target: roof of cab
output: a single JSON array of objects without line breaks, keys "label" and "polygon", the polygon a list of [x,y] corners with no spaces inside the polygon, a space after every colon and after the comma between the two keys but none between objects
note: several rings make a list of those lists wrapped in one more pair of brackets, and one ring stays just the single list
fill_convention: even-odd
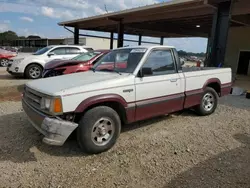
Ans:
[{"label": "roof of cab", "polygon": [[115,49],[113,50],[126,49],[130,49],[143,48],[147,49],[160,48],[171,48],[171,49],[176,47],[173,46],[159,45],[145,46],[141,45],[143,46],[133,46],[123,47]]}]

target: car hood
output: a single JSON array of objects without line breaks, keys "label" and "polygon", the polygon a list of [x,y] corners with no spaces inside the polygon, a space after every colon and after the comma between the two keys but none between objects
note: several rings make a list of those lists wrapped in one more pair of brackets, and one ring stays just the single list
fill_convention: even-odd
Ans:
[{"label": "car hood", "polygon": [[114,72],[102,72],[96,71],[98,72],[86,71],[88,72],[84,72],[53,77],[36,80],[28,82],[26,85],[28,87],[44,94],[50,95],[53,96],[59,96],[75,94],[81,92],[94,91],[92,90],[99,89],[104,89],[107,87],[115,87],[121,84],[121,82],[127,83],[126,82],[126,78],[131,74],[126,74],[124,73],[120,75],[118,73]]},{"label": "car hood", "polygon": [[34,58],[38,57],[38,56],[30,54],[31,53],[19,53],[18,55],[11,59],[14,59],[12,60],[26,59]]},{"label": "car hood", "polygon": [[76,65],[81,63],[85,63],[83,64],[87,63],[87,61],[83,62],[84,61],[72,60],[53,60],[45,64],[44,70],[45,69],[51,69],[60,67],[65,66],[69,66]]}]

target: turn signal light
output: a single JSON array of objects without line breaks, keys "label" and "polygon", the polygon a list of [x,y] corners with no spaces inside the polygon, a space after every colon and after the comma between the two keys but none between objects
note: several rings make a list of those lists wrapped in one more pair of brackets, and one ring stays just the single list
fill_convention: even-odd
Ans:
[{"label": "turn signal light", "polygon": [[62,111],[62,106],[61,99],[59,98],[55,98],[54,101],[54,113],[61,113]]}]

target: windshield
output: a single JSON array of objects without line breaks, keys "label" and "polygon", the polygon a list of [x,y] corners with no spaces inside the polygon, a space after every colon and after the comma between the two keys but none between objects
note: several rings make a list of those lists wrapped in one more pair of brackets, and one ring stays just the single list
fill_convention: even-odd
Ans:
[{"label": "windshield", "polygon": [[85,52],[87,53],[83,53],[73,58],[72,60],[83,61],[88,61],[101,53],[102,52]]},{"label": "windshield", "polygon": [[33,55],[42,55],[43,54],[52,48],[53,47],[45,47],[35,52]]},{"label": "windshield", "polygon": [[120,49],[112,51],[99,60],[93,68],[96,71],[111,71],[129,73],[133,73],[135,69],[145,53],[147,49],[143,48],[134,48],[128,49],[130,48],[126,49]]}]

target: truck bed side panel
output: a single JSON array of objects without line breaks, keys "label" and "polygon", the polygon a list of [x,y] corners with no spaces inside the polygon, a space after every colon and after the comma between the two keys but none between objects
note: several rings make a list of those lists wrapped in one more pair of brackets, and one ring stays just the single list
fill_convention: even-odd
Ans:
[{"label": "truck bed side panel", "polygon": [[200,104],[201,99],[204,89],[209,83],[214,82],[218,83],[220,86],[221,94],[223,95],[225,91],[228,93],[228,88],[230,88],[231,84],[231,69],[229,68],[222,68],[220,69],[215,69],[205,70],[195,71],[185,72],[183,73],[186,81],[186,85],[185,92],[186,97],[184,105],[184,108],[187,108]]}]

